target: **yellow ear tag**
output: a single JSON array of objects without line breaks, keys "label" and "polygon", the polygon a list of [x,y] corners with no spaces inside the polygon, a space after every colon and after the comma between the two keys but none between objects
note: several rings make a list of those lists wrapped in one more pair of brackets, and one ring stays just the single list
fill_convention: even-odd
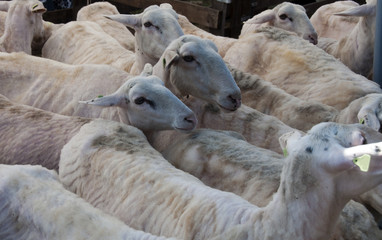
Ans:
[{"label": "yellow ear tag", "polygon": [[287,149],[285,148],[284,147],[283,152],[284,157],[287,157],[288,155]]},{"label": "yellow ear tag", "polygon": [[365,154],[361,156],[354,159],[353,160],[354,164],[355,164],[359,167],[361,171],[367,172],[369,168],[371,156],[369,154]]},{"label": "yellow ear tag", "polygon": [[34,9],[39,5],[37,4],[36,4],[32,6],[32,9]]}]

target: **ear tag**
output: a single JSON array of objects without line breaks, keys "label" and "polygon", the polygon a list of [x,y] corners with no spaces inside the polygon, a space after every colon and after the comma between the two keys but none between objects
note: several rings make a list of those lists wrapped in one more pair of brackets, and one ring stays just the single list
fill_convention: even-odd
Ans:
[{"label": "ear tag", "polygon": [[360,124],[364,124],[365,120],[364,118],[361,118],[359,121]]},{"label": "ear tag", "polygon": [[354,164],[358,166],[359,166],[360,170],[366,172],[367,172],[369,168],[371,156],[369,154],[365,154],[361,156],[353,159]]},{"label": "ear tag", "polygon": [[283,152],[284,157],[287,157],[288,155],[287,149],[285,148],[284,147]]},{"label": "ear tag", "polygon": [[104,96],[102,95],[98,95],[97,98],[102,98]]},{"label": "ear tag", "polygon": [[36,9],[34,8],[38,7],[38,4],[36,4],[32,6],[32,9]]}]

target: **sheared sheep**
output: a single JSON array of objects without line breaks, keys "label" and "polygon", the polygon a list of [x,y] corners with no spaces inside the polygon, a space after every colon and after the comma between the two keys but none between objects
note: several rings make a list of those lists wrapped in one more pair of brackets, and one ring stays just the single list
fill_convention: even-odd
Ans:
[{"label": "sheared sheep", "polygon": [[[323,49],[330,54],[339,59],[354,72],[362,75],[371,79],[373,74],[374,49],[376,20],[376,10],[377,0],[369,0],[368,3],[360,6],[352,7],[344,11],[333,13],[337,16],[351,16],[349,17],[357,16],[359,17],[359,21],[350,32],[338,40],[320,37],[319,42],[317,46]],[[328,8],[322,9],[323,10],[318,9],[316,14],[322,15],[320,12]],[[314,25],[325,24],[316,21],[315,20]],[[330,7],[329,8],[336,9],[334,6]],[[313,14],[312,19],[315,19]],[[342,2],[335,2],[338,4]]]},{"label": "sheared sheep", "polygon": [[[273,195],[278,189],[280,182],[280,177],[284,162],[283,156],[274,152],[264,149],[255,147],[248,143],[234,132],[216,131],[208,129],[199,129],[184,135],[167,146],[167,148],[161,153],[165,158],[176,167],[195,176],[208,186],[222,190],[232,192],[242,197],[251,203],[261,207],[266,206],[272,199]],[[336,229],[336,235],[342,239],[376,239],[379,234],[379,230],[373,218],[365,207],[356,203],[352,202],[345,207],[346,214],[340,217],[340,224]],[[382,141],[382,134],[360,124],[346,125],[345,126],[336,124],[339,138],[347,137],[347,133],[360,131],[367,142],[370,143]],[[381,195],[379,189],[381,185],[376,188],[371,190],[364,195],[357,196],[356,199],[364,204],[371,203],[379,210],[382,206],[376,200],[381,199]],[[363,219],[354,219],[348,215],[363,215]],[[347,226],[353,225],[351,231]],[[329,126],[336,123],[326,123]]]},{"label": "sheared sheep", "polygon": [[224,60],[234,67],[246,72],[257,74],[262,78],[272,83],[290,94],[305,100],[317,101],[341,110],[345,108],[354,100],[364,96],[370,93],[382,93],[380,86],[364,77],[353,72],[341,62],[321,49],[296,36],[284,30],[272,27],[265,27],[258,30],[254,33],[238,40],[236,44],[226,53]]},{"label": "sheared sheep", "polygon": [[[362,143],[363,139],[358,131],[348,133],[348,137],[338,138],[334,127],[323,127],[296,140],[288,141],[288,155],[281,177],[281,184],[272,201],[265,208],[258,208],[234,194],[207,187],[197,179],[175,168],[150,146],[142,133],[128,126],[117,123],[107,126],[100,120],[83,126],[80,131],[62,150],[59,176],[62,183],[69,189],[82,197],[96,207],[119,218],[133,228],[162,236],[170,236],[186,239],[261,239],[269,238],[276,239],[327,239],[332,233],[341,211],[350,199],[382,183],[381,164],[381,152],[375,150],[382,147],[381,143],[358,146],[349,148],[349,142],[355,144]],[[352,162],[364,153],[372,155],[368,172],[363,172]]]},{"label": "sheared sheep", "polygon": [[40,166],[4,165],[0,164],[0,207],[1,211],[0,220],[0,239],[53,239],[58,240],[105,239],[126,240],[130,239],[155,240],[164,240],[168,238],[154,236],[150,234],[135,230],[122,223],[120,220],[110,216],[95,208],[73,193],[66,190],[59,181],[57,174],[53,171]]}]

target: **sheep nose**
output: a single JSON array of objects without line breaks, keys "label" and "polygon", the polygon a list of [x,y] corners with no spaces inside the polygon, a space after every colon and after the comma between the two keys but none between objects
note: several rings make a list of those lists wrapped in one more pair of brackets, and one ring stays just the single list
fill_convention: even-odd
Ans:
[{"label": "sheep nose", "polygon": [[233,108],[234,110],[238,109],[241,105],[241,97],[238,97],[233,95],[229,95],[228,98],[232,103],[233,104]]},{"label": "sheep nose", "polygon": [[317,33],[313,33],[313,34],[308,35],[308,38],[309,42],[315,45],[318,43],[318,39],[317,41],[318,38]]},{"label": "sheep nose", "polygon": [[184,117],[184,123],[185,121],[187,126],[185,130],[191,130],[195,128],[197,123],[197,120],[195,114],[191,113],[193,114],[187,115],[189,116]]}]

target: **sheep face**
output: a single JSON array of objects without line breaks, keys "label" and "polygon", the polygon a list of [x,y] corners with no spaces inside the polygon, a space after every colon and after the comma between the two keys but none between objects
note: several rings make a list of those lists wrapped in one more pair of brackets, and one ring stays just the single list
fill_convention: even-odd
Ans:
[{"label": "sheep face", "polygon": [[297,4],[293,4],[288,2],[285,2],[278,5],[271,10],[267,10],[255,16],[251,19],[247,21],[243,27],[242,33],[243,35],[251,29],[251,24],[258,24],[267,23],[272,26],[296,33],[299,36],[305,39],[314,44],[317,44],[318,37],[316,32],[303,6]]},{"label": "sheep face", "polygon": [[216,103],[224,109],[233,111],[239,108],[241,104],[241,93],[226,65],[218,53],[215,45],[209,40],[204,40],[198,37],[189,35],[185,35],[172,42],[162,56],[158,63],[164,69],[171,80],[165,84],[171,89],[175,89],[174,91],[183,96],[191,95],[212,103]]},{"label": "sheep face", "polygon": [[[287,172],[288,178],[295,179],[292,191],[294,196],[310,192],[309,187],[316,186],[313,188],[321,187],[326,188],[328,193],[335,194],[344,201],[340,204],[344,204],[352,198],[362,193],[375,187],[382,182],[382,158],[380,152],[381,143],[364,145],[360,145],[367,142],[364,131],[360,130],[360,125],[356,124],[349,125],[333,123],[322,123],[315,126],[304,136],[300,136],[297,134],[292,134],[287,141],[288,157],[287,161],[292,161]],[[369,170],[365,173],[354,163],[354,159],[364,154],[371,154],[371,158]]]},{"label": "sheep face", "polygon": [[195,128],[197,122],[196,117],[193,112],[176,97],[170,90],[166,88],[161,80],[154,76],[142,76],[142,75],[129,80],[114,93],[107,96],[99,96],[98,98],[88,101],[83,102],[85,103],[105,107],[118,106],[120,118],[126,122],[144,131],[154,131],[175,129],[178,130],[191,130]]}]

